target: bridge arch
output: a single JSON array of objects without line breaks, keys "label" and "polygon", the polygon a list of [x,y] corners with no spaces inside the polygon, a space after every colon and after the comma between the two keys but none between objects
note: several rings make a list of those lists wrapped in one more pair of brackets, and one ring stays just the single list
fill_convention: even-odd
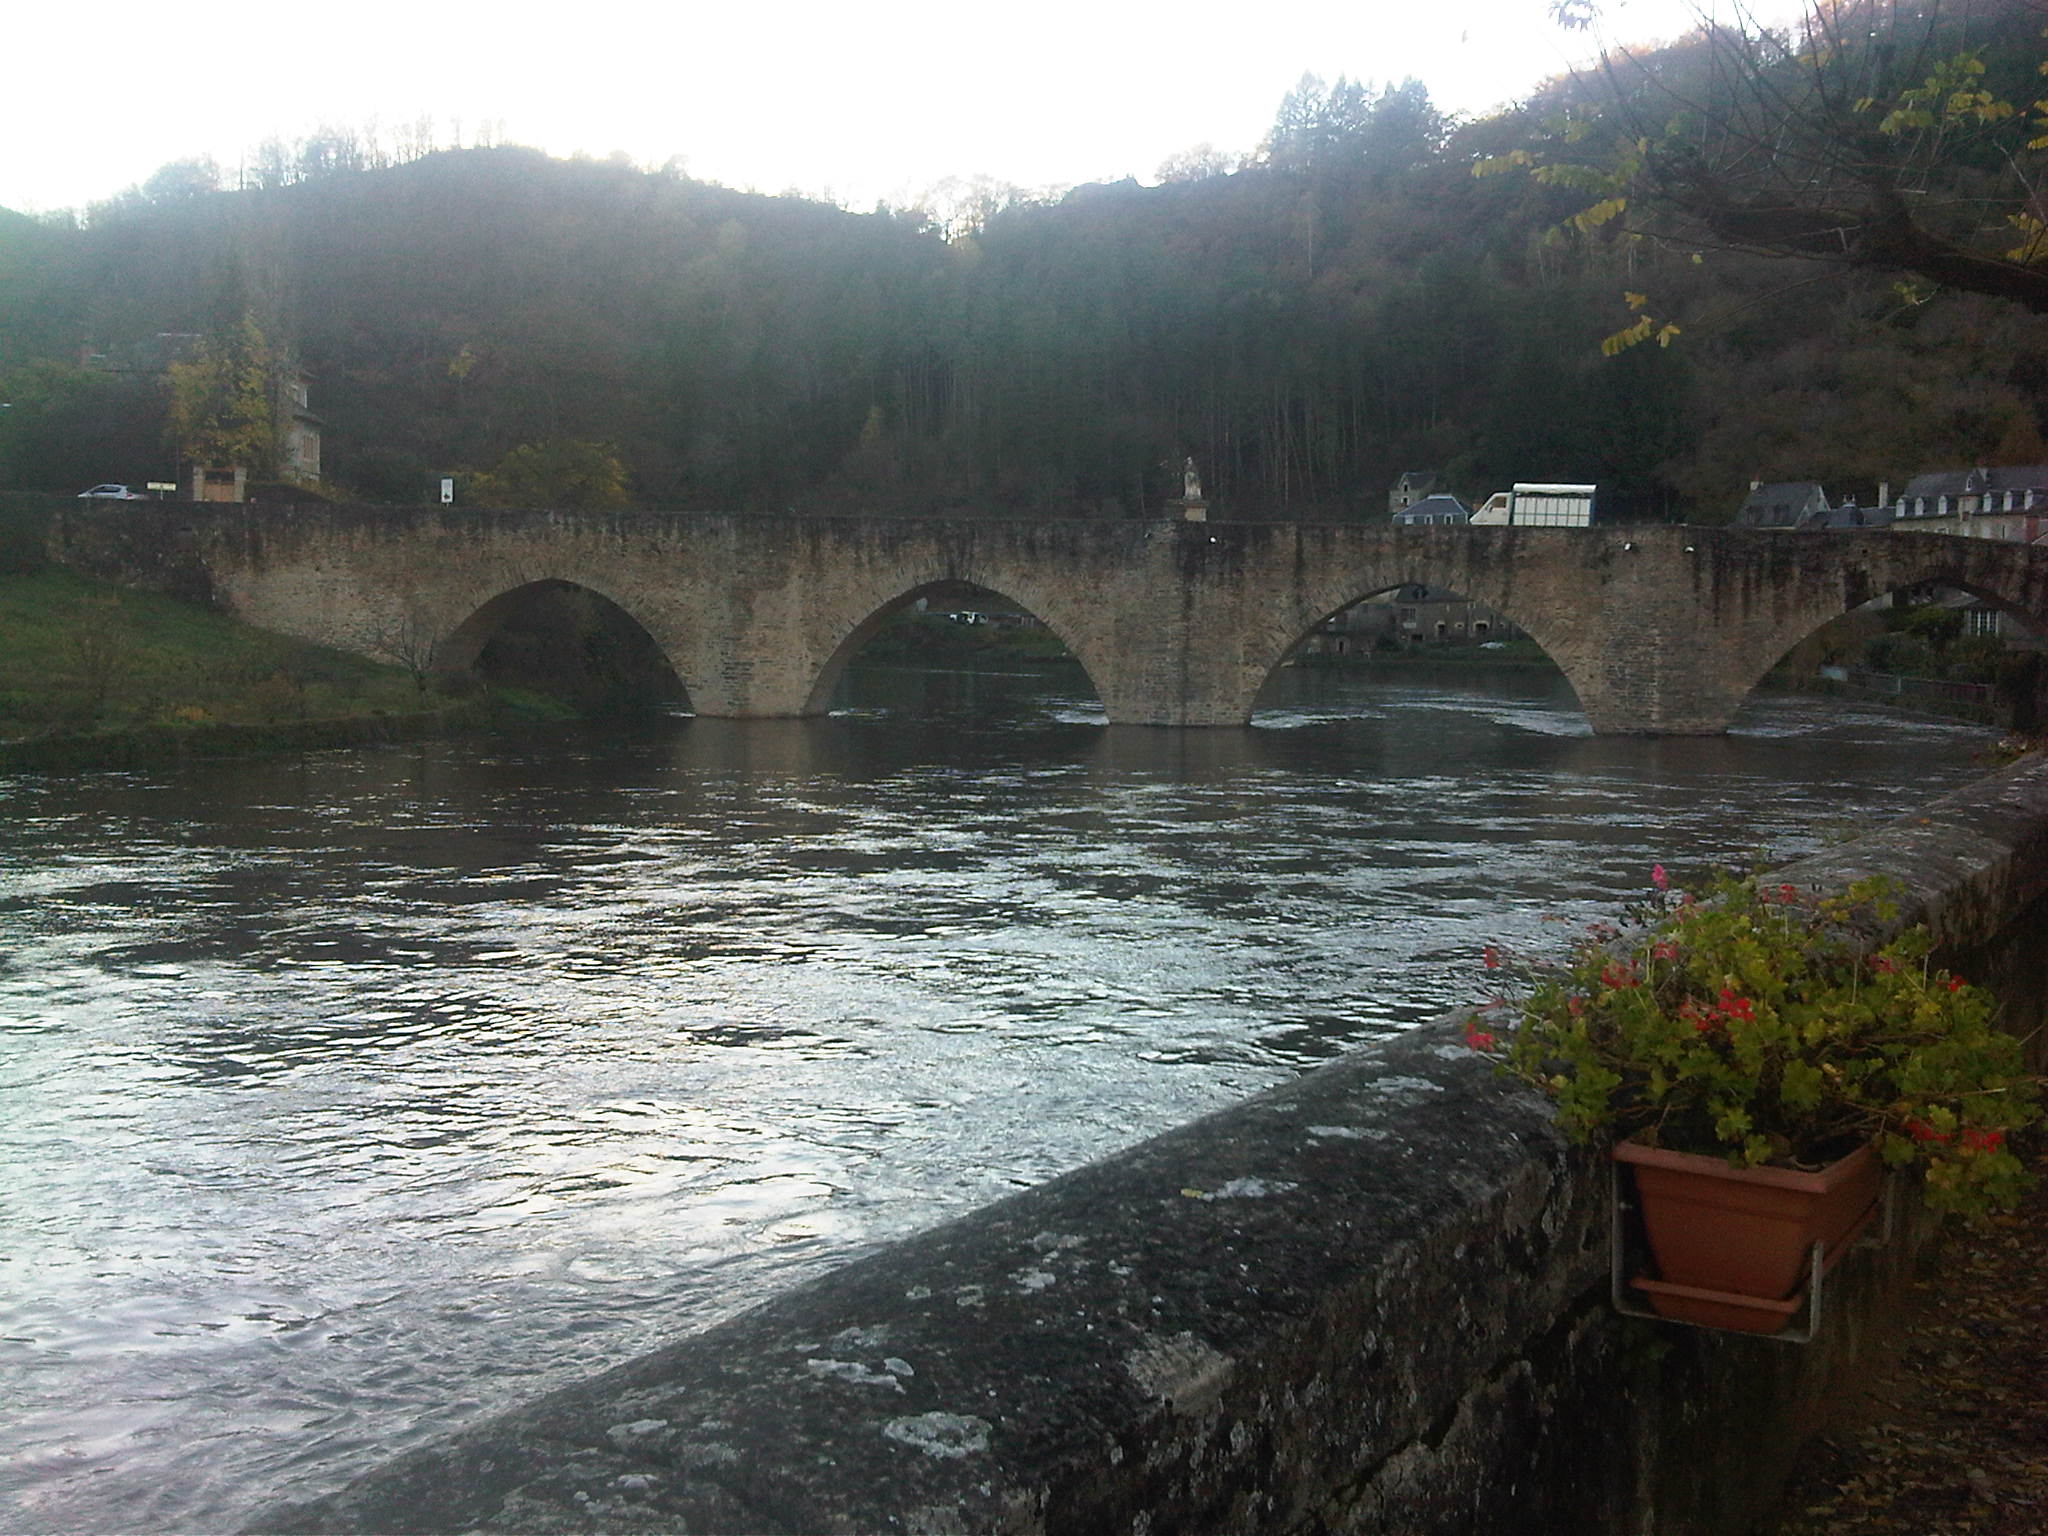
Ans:
[{"label": "bridge arch", "polygon": [[1935,533],[1891,533],[1864,540],[1845,552],[1840,587],[1802,594],[1807,600],[1786,605],[1745,656],[1746,665],[1736,673],[1741,701],[1794,649],[1830,625],[1884,597],[1923,588],[1960,592],[2015,618],[2031,635],[2048,634],[2048,548]]},{"label": "bridge arch", "polygon": [[[1262,681],[1261,688],[1318,633],[1325,632],[1334,621],[1368,603],[1387,598],[1397,611],[1405,593],[1416,604],[1448,601],[1463,602],[1494,616],[1490,619],[1474,619],[1466,637],[1480,641],[1493,635],[1492,623],[1495,618],[1507,629],[1526,636],[1549,656],[1539,636],[1509,614],[1468,594],[1430,581],[1402,581],[1364,591],[1338,605],[1283,643],[1279,656]],[[1449,619],[1433,621],[1435,627],[1426,634],[1417,631],[1419,638],[1435,641],[1449,638]]]},{"label": "bridge arch", "polygon": [[494,680],[527,683],[541,691],[559,694],[584,707],[608,707],[631,701],[692,703],[687,682],[672,656],[646,622],[596,586],[564,577],[544,577],[520,582],[478,603],[438,641],[433,665],[443,672],[478,672]]},{"label": "bridge arch", "polygon": [[1259,692],[1301,643],[1330,620],[1359,603],[1412,586],[1453,594],[1489,609],[1521,631],[1561,668],[1582,708],[1584,695],[1573,665],[1585,649],[1569,612],[1553,604],[1520,601],[1513,583],[1483,561],[1474,561],[1468,540],[1460,538],[1460,530],[1412,530],[1404,530],[1368,563],[1328,571],[1296,585],[1282,602],[1263,612],[1246,631],[1244,717],[1249,718]]},{"label": "bridge arch", "polygon": [[1062,631],[1059,624],[1028,602],[997,587],[981,582],[939,575],[916,583],[887,597],[849,627],[825,657],[804,703],[804,714],[824,713],[853,658],[894,618],[922,598],[964,587],[1012,604],[1045,625],[1079,663],[1091,689],[1103,696],[1095,674],[1076,646],[1075,638]]}]

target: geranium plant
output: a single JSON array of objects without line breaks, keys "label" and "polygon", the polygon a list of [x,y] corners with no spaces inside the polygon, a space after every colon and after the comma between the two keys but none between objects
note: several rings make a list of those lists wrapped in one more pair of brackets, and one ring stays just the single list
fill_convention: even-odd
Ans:
[{"label": "geranium plant", "polygon": [[1978,1218],[2015,1202],[2026,1178],[2007,1141],[2037,1115],[2036,1082],[2025,1071],[2021,1041],[1997,1027],[1991,996],[1930,962],[1931,938],[1918,926],[1874,947],[1866,936],[1896,925],[1896,903],[1879,881],[1861,882],[1838,896],[1810,899],[1791,885],[1722,876],[1698,896],[1669,890],[1661,865],[1652,875],[1657,893],[1619,926],[1594,925],[1562,963],[1524,967],[1489,948],[1486,964],[1523,974],[1522,1000],[1472,1018],[1466,1040],[1556,1100],[1560,1125],[1577,1140],[1630,1136],[1677,1151],[1724,1154],[1731,1164],[1816,1168],[1872,1140],[1889,1166],[1923,1165],[1929,1206]]}]

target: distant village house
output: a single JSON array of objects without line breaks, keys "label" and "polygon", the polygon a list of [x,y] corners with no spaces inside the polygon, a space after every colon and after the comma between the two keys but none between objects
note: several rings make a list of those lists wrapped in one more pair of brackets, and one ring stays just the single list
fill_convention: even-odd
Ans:
[{"label": "distant village house", "polygon": [[1917,475],[1909,481],[1893,508],[1899,528],[2032,543],[2048,538],[2048,465],[1996,468],[1982,467]]},{"label": "distant village house", "polygon": [[309,409],[310,374],[303,368],[295,367],[287,370],[281,379],[283,427],[281,437],[279,470],[286,477],[316,484],[321,476],[322,421]]},{"label": "distant village house", "polygon": [[1796,528],[1810,525],[1810,521],[1826,513],[1830,507],[1824,488],[1817,482],[1763,482],[1752,480],[1748,494],[1734,518],[1735,526],[1755,528]]},{"label": "distant village house", "polygon": [[1427,496],[1393,513],[1391,522],[1400,526],[1451,526],[1468,524],[1471,518],[1471,509],[1453,495],[1439,493]]},{"label": "distant village house", "polygon": [[1441,479],[1437,471],[1403,471],[1389,490],[1389,515],[1395,515],[1436,492]]},{"label": "distant village house", "polygon": [[1489,607],[1446,590],[1412,584],[1354,604],[1325,620],[1311,635],[1304,649],[1311,655],[1332,656],[1442,644],[1478,644],[1521,637],[1521,629]]}]

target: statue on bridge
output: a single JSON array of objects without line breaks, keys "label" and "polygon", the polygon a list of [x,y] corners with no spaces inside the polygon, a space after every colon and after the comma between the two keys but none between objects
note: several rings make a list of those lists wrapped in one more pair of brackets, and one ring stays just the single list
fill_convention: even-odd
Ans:
[{"label": "statue on bridge", "polygon": [[1189,455],[1184,461],[1183,474],[1184,488],[1183,499],[1188,502],[1199,502],[1203,499],[1201,484],[1194,459]]}]

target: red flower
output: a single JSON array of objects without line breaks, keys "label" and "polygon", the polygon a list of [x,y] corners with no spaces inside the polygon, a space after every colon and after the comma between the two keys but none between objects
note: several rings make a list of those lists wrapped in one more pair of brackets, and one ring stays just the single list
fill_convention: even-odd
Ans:
[{"label": "red flower", "polygon": [[1952,993],[1961,989],[1965,984],[1962,978],[1952,975],[1947,978],[1946,986],[1948,991]]},{"label": "red flower", "polygon": [[1618,962],[1612,962],[1603,969],[1600,977],[1602,984],[1612,989],[1624,990],[1633,988],[1641,984],[1632,969]]},{"label": "red flower", "polygon": [[1464,1037],[1466,1044],[1475,1051],[1488,1051],[1494,1048],[1496,1041],[1495,1035],[1491,1032],[1480,1030],[1475,1027],[1468,1027]]},{"label": "red flower", "polygon": [[1719,995],[1720,1012],[1729,1019],[1750,1022],[1754,1021],[1754,1010],[1752,1001],[1739,995],[1729,988],[1722,988]]},{"label": "red flower", "polygon": [[1794,885],[1787,883],[1779,886],[1779,895],[1781,903],[1790,905],[1797,901],[1797,892]]},{"label": "red flower", "polygon": [[1968,1130],[1963,1133],[1963,1142],[1965,1146],[1976,1150],[1991,1151],[1999,1149],[2004,1144],[2005,1134],[2002,1130]]},{"label": "red flower", "polygon": [[1651,952],[1654,959],[1669,961],[1677,959],[1679,953],[1677,944],[1673,941],[1666,940],[1653,945]]},{"label": "red flower", "polygon": [[1883,974],[1895,974],[1898,969],[1896,962],[1889,956],[1881,954],[1877,954],[1870,957],[1870,964],[1872,969]]},{"label": "red flower", "polygon": [[1499,968],[1502,962],[1499,949],[1493,945],[1486,945],[1483,952],[1483,962],[1485,967],[1489,969]]},{"label": "red flower", "polygon": [[1954,1139],[1951,1134],[1940,1132],[1924,1122],[1916,1119],[1909,1119],[1904,1127],[1916,1142],[1948,1143]]},{"label": "red flower", "polygon": [[1568,1011],[1573,1018],[1582,1018],[1586,1012],[1587,1004],[1583,996],[1575,994],[1568,998]]}]

